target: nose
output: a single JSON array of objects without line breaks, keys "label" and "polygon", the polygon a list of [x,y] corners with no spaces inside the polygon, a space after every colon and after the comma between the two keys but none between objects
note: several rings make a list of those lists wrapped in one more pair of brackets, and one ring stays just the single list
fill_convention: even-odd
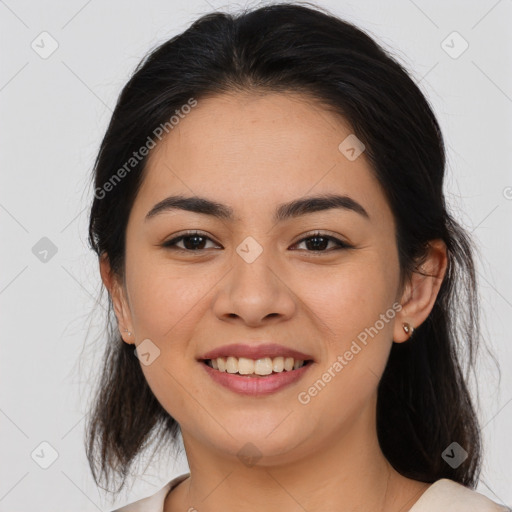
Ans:
[{"label": "nose", "polygon": [[246,259],[238,254],[234,255],[232,269],[222,282],[214,301],[213,308],[214,312],[219,319],[242,322],[248,326],[257,327],[266,323],[284,321],[290,319],[296,311],[297,299],[292,290],[292,283],[287,283],[285,273],[280,271],[275,259],[270,251],[263,250],[254,261]]}]

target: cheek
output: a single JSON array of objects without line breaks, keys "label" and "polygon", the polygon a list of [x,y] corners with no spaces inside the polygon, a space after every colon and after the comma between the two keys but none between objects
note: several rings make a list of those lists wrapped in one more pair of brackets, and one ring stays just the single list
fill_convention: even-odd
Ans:
[{"label": "cheek", "polygon": [[315,387],[319,389],[317,406],[324,402],[326,414],[334,414],[333,422],[339,412],[337,408],[332,409],[329,405],[344,404],[347,408],[347,413],[354,411],[374,393],[386,364],[391,345],[394,318],[397,312],[393,308],[394,293],[393,269],[384,269],[377,257],[368,257],[352,264],[348,264],[327,276],[319,272],[302,279],[302,296],[312,312],[323,342],[323,355],[322,362],[312,383],[317,382]]},{"label": "cheek", "polygon": [[[350,340],[355,339],[360,332],[374,324],[382,314],[391,308],[394,290],[390,278],[391,268],[386,272],[374,258],[361,258],[360,261],[341,265],[331,272],[319,269],[314,272],[305,272],[301,274],[299,295],[302,300],[320,321],[319,326],[330,341],[339,344],[341,348],[346,345],[350,345]],[[391,325],[387,324],[382,330],[391,329]]]},{"label": "cheek", "polygon": [[172,338],[181,339],[176,334],[187,330],[197,322],[197,315],[208,298],[208,291],[213,289],[216,281],[209,275],[196,269],[192,271],[175,265],[158,263],[148,261],[134,264],[127,284],[130,296],[130,302],[135,329],[139,331],[144,337],[154,338],[163,342]]},{"label": "cheek", "polygon": [[148,338],[157,348],[158,357],[149,365],[141,364],[141,368],[148,384],[156,398],[167,412],[179,422],[186,422],[187,417],[202,413],[195,410],[195,401],[190,399],[190,395],[200,395],[201,389],[195,389],[195,383],[190,377],[193,373],[196,364],[194,348],[190,342],[203,314],[209,295],[217,280],[197,270],[191,271],[172,265],[140,258],[129,267],[127,262],[127,284],[134,327],[139,343]]}]

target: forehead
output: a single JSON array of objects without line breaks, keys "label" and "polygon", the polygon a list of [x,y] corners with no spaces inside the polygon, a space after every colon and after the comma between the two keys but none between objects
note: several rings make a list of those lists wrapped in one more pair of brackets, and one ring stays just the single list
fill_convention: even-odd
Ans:
[{"label": "forehead", "polygon": [[353,135],[349,124],[310,97],[294,93],[269,93],[265,94],[231,93],[198,100],[197,106],[181,118],[175,126],[149,154],[143,183],[134,206],[142,216],[156,203],[168,196],[177,193],[207,197],[231,206],[241,216],[253,214],[256,208],[261,211],[274,204],[289,201],[305,195],[332,193],[346,194],[363,204],[370,214],[372,210],[382,216],[390,213],[383,194],[363,152],[356,160],[349,160],[339,148],[341,142]]},{"label": "forehead", "polygon": [[337,152],[340,135],[351,133],[349,128],[310,98],[298,94],[270,93],[266,94],[232,93],[199,100],[197,106],[177,124],[151,154],[148,163],[149,167],[159,158],[169,161],[186,160],[191,166],[202,167],[207,160],[209,171],[232,172],[239,175],[258,166],[258,174],[262,177],[267,170],[275,175],[275,168],[280,167],[284,171],[290,168],[309,170],[311,161],[332,161]]}]

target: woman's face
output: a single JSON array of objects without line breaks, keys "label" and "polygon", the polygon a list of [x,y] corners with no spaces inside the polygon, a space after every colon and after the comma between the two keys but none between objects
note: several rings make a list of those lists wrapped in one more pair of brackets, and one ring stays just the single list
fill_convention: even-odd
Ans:
[{"label": "woman's face", "polygon": [[[351,128],[331,113],[298,94],[251,95],[238,93],[201,100],[150,153],[144,181],[135,201],[127,224],[125,286],[115,298],[120,329],[130,329],[133,336],[123,335],[126,342],[140,345],[142,371],[159,402],[179,423],[186,443],[197,443],[207,450],[238,456],[253,448],[265,457],[260,464],[306,456],[354,429],[373,428],[377,385],[386,364],[392,341],[406,340],[400,320],[399,269],[393,216],[366,158],[351,135]],[[307,354],[313,360],[298,380],[267,394],[243,394],[216,382],[199,359],[208,352],[227,344],[243,344],[253,348],[270,342]],[[163,207],[147,218],[148,213],[160,202],[173,195],[209,200],[232,212],[232,218]],[[359,208],[282,209],[285,204],[325,195],[348,196]],[[200,231],[199,238],[185,238],[168,248],[163,245],[189,230]],[[340,249],[330,236],[349,246]],[[267,378],[237,376],[237,380]]]}]

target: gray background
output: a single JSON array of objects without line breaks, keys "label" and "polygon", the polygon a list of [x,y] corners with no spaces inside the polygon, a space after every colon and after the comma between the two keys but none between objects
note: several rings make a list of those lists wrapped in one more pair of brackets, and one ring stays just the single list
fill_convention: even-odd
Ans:
[{"label": "gray background", "polygon": [[[198,16],[214,9],[227,10],[258,3],[222,4],[213,0],[131,2],[90,0],[34,2],[19,0],[0,1],[1,67],[0,71],[1,147],[0,222],[1,235],[0,312],[1,331],[0,460],[0,511],[107,511],[111,507],[94,484],[87,464],[82,441],[87,397],[99,363],[104,300],[95,306],[100,288],[97,260],[86,244],[87,212],[93,193],[89,183],[93,160],[121,88],[146,51],[186,28]],[[509,439],[512,425],[512,346],[508,320],[512,314],[512,240],[510,224],[512,217],[511,127],[512,121],[511,39],[508,32],[512,18],[512,0],[466,1],[377,0],[361,2],[318,2],[377,37],[409,69],[432,104],[443,129],[448,151],[447,197],[457,218],[472,234],[479,247],[478,272],[482,302],[484,339],[499,361],[503,375],[499,382],[494,361],[483,352],[477,375],[481,386],[481,414],[485,446],[484,470],[478,490],[498,502],[512,505],[512,444]],[[118,497],[117,506],[153,493],[173,477],[188,470],[184,456],[175,461],[168,457],[150,464],[143,477],[134,477],[130,494]],[[46,470],[39,466],[50,463],[53,449],[58,457]],[[54,39],[59,48],[46,56]]]}]

